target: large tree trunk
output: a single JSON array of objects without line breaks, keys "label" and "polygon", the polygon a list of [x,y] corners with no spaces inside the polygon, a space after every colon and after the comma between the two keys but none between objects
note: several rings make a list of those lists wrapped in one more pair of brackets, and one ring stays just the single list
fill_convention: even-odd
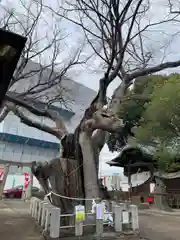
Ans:
[{"label": "large tree trunk", "polygon": [[[77,198],[82,197],[86,199],[86,207],[88,211],[92,206],[92,199],[96,198],[97,199],[108,197],[107,190],[103,189],[100,186],[98,179],[99,157],[100,152],[105,143],[107,132],[121,132],[123,126],[121,121],[117,116],[118,107],[119,101],[116,100],[124,94],[127,84],[121,84],[116,90],[113,96],[114,97],[108,109],[104,109],[104,105],[106,105],[106,92],[108,79],[105,78],[100,80],[100,89],[97,95],[85,112],[83,117],[73,134],[68,134],[64,127],[60,132],[61,150],[61,157],[67,159],[63,162],[61,158],[52,159],[51,162],[44,166],[41,164],[36,166],[33,171],[47,194],[52,191],[51,195],[52,203],[57,206],[61,206],[62,212],[72,212],[75,202],[72,198]],[[77,175],[78,181],[68,176],[72,174],[71,173],[68,168],[68,159],[73,159],[76,166],[72,166]],[[57,196],[57,194],[66,196],[64,199],[62,196]],[[75,182],[77,186],[73,186]],[[63,131],[64,135],[61,135]]]},{"label": "large tree trunk", "polygon": [[[84,132],[81,132],[79,138],[79,142],[82,150],[83,158],[83,165],[84,179],[85,195],[87,199],[99,198],[100,194],[99,186],[98,184],[98,180],[97,165],[95,157],[92,145],[91,134],[89,137],[88,133]],[[86,200],[86,207],[87,211],[91,209],[92,207],[92,201],[88,200]]]},{"label": "large tree trunk", "polygon": [[169,206],[167,200],[167,196],[166,187],[162,180],[160,178],[156,177],[155,180],[156,181],[154,198],[154,208],[166,211],[172,211],[172,210]]},{"label": "large tree trunk", "polygon": [[50,199],[54,205],[61,208],[62,213],[72,213],[74,210],[74,206],[81,202],[78,200],[73,200],[70,198],[84,198],[83,188],[83,184],[81,175],[80,166],[76,160],[59,158],[54,158],[56,159],[52,159],[50,163],[44,165],[40,165],[32,168],[34,174],[44,189],[46,194],[48,194],[52,191]]},{"label": "large tree trunk", "polygon": [[83,189],[82,185],[83,185],[80,171],[80,167],[77,161],[68,159],[59,159],[59,166],[56,165],[53,169],[49,178],[49,179],[52,189],[53,192],[62,195],[62,196],[63,197],[59,196],[52,195],[52,198],[55,204],[56,205],[61,207],[62,211],[70,213],[74,211],[74,206],[80,203],[80,201],[78,200],[71,200],[71,198],[82,198],[84,197],[83,193]]}]

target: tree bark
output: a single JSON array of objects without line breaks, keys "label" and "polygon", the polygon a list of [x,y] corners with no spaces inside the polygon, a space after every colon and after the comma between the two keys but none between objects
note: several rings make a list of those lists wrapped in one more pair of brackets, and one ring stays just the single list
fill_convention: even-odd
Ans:
[{"label": "tree bark", "polygon": [[79,204],[81,202],[78,200],[71,200],[71,198],[84,198],[83,189],[82,177],[81,176],[80,167],[77,160],[57,158],[53,159],[48,163],[44,165],[40,164],[32,167],[32,171],[38,180],[45,191],[46,194],[49,194],[52,190],[52,194],[50,200],[52,199],[52,203],[56,206],[61,208],[62,213],[72,213],[74,210],[74,206]]},{"label": "tree bark", "polygon": [[[79,142],[82,150],[83,158],[83,165],[84,177],[85,195],[87,199],[91,199],[95,198],[96,199],[100,197],[100,194],[98,182],[97,168],[96,167],[97,165],[92,146],[91,137],[87,132],[81,132],[79,138]],[[91,209],[92,205],[92,201],[86,200],[86,209],[87,211]]]}]

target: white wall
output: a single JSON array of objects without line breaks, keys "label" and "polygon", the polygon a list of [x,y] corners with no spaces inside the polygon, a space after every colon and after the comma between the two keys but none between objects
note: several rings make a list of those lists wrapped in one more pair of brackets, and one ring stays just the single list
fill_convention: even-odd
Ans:
[{"label": "white wall", "polygon": [[[112,175],[107,176],[109,175],[103,177],[104,181],[102,182],[107,186],[108,190],[113,190],[113,187],[118,190],[121,188],[124,191],[128,191],[129,186],[128,183],[128,178],[124,176],[118,174],[114,174]],[[132,186],[134,187],[140,185],[149,179],[150,175],[150,172],[143,172],[141,173],[135,174],[131,176]]]}]

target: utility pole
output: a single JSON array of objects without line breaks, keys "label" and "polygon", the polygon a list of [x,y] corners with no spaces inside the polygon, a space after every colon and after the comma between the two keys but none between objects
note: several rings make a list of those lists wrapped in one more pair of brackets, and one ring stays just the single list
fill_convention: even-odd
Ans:
[{"label": "utility pole", "polygon": [[131,201],[131,197],[133,197],[131,195],[132,191],[132,187],[131,174],[131,161],[132,163],[131,159],[128,163],[128,178],[129,192],[128,190],[129,194],[129,201]]}]

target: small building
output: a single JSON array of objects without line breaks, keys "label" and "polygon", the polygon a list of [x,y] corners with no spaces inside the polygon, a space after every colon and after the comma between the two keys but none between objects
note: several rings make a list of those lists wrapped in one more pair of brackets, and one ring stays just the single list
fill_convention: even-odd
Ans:
[{"label": "small building", "polygon": [[[166,199],[168,202],[169,206],[173,207],[180,208],[180,172],[177,172],[160,174],[154,170],[157,166],[157,164],[154,160],[152,154],[145,149],[134,147],[127,145],[122,150],[118,156],[110,161],[106,162],[109,166],[113,166],[120,167],[124,168],[124,175],[127,176],[132,183],[131,190],[131,197],[135,199],[135,198],[140,199],[140,195],[145,197],[151,194],[155,194],[153,189],[155,184],[154,181],[154,177],[161,179],[165,187],[165,193],[161,193],[164,195],[165,194]],[[132,177],[133,175],[137,175],[144,172],[148,172],[148,178],[138,186],[134,186],[134,180]],[[128,196],[128,192],[123,196],[127,195]]]},{"label": "small building", "polygon": [[124,175],[127,176],[127,177],[133,175],[131,174],[136,174],[142,172],[147,172],[151,170],[152,168],[156,167],[153,160],[153,155],[147,150],[143,148],[134,147],[129,145],[126,145],[116,157],[110,161],[106,162],[109,166],[122,167],[124,170]]}]

